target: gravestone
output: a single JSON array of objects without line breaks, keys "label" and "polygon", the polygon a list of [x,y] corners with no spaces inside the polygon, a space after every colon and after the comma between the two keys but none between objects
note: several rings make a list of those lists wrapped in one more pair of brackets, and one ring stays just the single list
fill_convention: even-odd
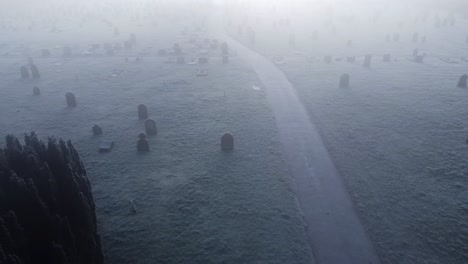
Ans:
[{"label": "gravestone", "polygon": [[234,147],[234,140],[233,136],[229,133],[226,133],[222,136],[221,141],[221,149],[225,151],[229,151],[233,149]]},{"label": "gravestone", "polygon": [[138,116],[140,120],[147,119],[148,119],[148,112],[147,108],[144,104],[140,104],[138,107]]},{"label": "gravestone", "polygon": [[64,96],[66,96],[66,100],[68,108],[69,107],[76,107],[77,105],[76,98],[74,94],[70,92],[69,92]]},{"label": "gravestone", "polygon": [[30,67],[32,75],[33,80],[34,79],[38,79],[40,78],[40,74],[36,65],[31,65]]},{"label": "gravestone", "polygon": [[222,56],[222,60],[223,64],[228,64],[229,62],[229,56]]},{"label": "gravestone", "polygon": [[40,95],[40,89],[38,87],[34,87],[33,90],[33,95],[38,96]]},{"label": "gravestone", "polygon": [[324,62],[327,63],[331,63],[332,61],[332,56],[327,55],[327,56],[324,57]]},{"label": "gravestone", "polygon": [[348,88],[349,86],[350,79],[350,75],[348,74],[343,74],[340,78],[340,88]]},{"label": "gravestone", "polygon": [[389,54],[385,54],[383,57],[383,61],[386,62],[390,62],[391,60],[391,55]]},{"label": "gravestone", "polygon": [[31,76],[30,75],[28,68],[25,66],[21,66],[20,68],[21,78],[23,79],[27,79]]},{"label": "gravestone", "polygon": [[145,122],[145,126],[146,134],[151,135],[156,135],[157,133],[157,128],[156,123],[155,121],[151,119],[147,119]]},{"label": "gravestone", "polygon": [[103,131],[101,127],[96,124],[96,126],[95,124],[92,128],[93,134],[95,136],[102,135],[103,133]]},{"label": "gravestone", "polygon": [[146,137],[145,133],[140,133],[139,136],[139,140],[137,142],[137,151],[140,152],[148,152],[149,150],[149,143]]},{"label": "gravestone", "polygon": [[414,61],[417,63],[422,63],[424,62],[424,58],[425,56],[423,53],[422,55],[418,55],[414,57]]},{"label": "gravestone", "polygon": [[42,49],[41,52],[41,56],[45,58],[50,57],[51,53],[50,54],[50,50],[46,49]]},{"label": "gravestone", "polygon": [[467,84],[468,76],[467,74],[465,74],[461,76],[457,85],[458,87],[463,88],[467,88]]},{"label": "gravestone", "polygon": [[369,68],[371,65],[372,55],[368,54],[369,55],[366,55],[364,59],[364,63],[363,66],[367,68]]}]

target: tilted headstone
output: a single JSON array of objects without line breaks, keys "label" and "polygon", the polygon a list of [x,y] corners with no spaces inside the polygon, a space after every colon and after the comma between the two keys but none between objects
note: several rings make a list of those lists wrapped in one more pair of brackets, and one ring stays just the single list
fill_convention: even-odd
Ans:
[{"label": "tilted headstone", "polygon": [[21,66],[20,68],[21,78],[23,79],[27,79],[31,76],[30,75],[28,68],[25,66]]},{"label": "tilted headstone", "polygon": [[363,66],[367,68],[369,68],[371,65],[372,55],[368,54],[369,55],[366,55],[364,59],[364,63]]},{"label": "tilted headstone", "polygon": [[222,136],[221,141],[221,149],[227,151],[229,151],[233,149],[234,147],[234,140],[233,136],[229,133],[226,133]]},{"label": "tilted headstone", "polygon": [[33,95],[37,96],[40,95],[40,89],[38,87],[34,87],[33,90]]},{"label": "tilted headstone", "polygon": [[465,74],[461,76],[458,82],[457,86],[461,88],[467,88],[468,75],[466,74]]},{"label": "tilted headstone", "polygon": [[147,108],[144,104],[140,104],[138,107],[138,116],[140,120],[148,119],[148,112]]},{"label": "tilted headstone", "polygon": [[157,133],[157,128],[156,123],[155,121],[151,119],[147,119],[145,122],[145,126],[146,134],[151,135],[156,135]]},{"label": "tilted headstone", "polygon": [[150,150],[149,145],[149,143],[146,137],[145,133],[140,133],[139,136],[139,140],[137,142],[137,151],[140,152],[148,152]]},{"label": "tilted headstone", "polygon": [[76,98],[74,94],[70,92],[69,92],[64,96],[66,96],[66,100],[68,108],[69,107],[76,107],[77,105]]},{"label": "tilted headstone", "polygon": [[36,65],[31,65],[30,67],[32,75],[33,80],[34,79],[38,79],[40,78],[40,74]]},{"label": "tilted headstone", "polygon": [[103,133],[103,131],[101,127],[96,124],[96,126],[95,124],[92,128],[92,131],[94,136],[102,135]]},{"label": "tilted headstone", "polygon": [[348,74],[343,74],[340,78],[340,88],[347,88],[349,87],[350,79],[350,75]]}]

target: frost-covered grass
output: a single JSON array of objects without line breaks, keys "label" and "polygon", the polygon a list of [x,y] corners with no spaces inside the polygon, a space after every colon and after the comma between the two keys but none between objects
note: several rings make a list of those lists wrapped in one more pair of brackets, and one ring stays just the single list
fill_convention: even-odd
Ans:
[{"label": "frost-covered grass", "polygon": [[[457,15],[455,27],[434,28],[434,17],[445,19],[447,12],[426,10],[428,16],[426,24],[415,19],[422,14],[410,8],[395,16],[390,16],[395,10],[389,9],[382,12],[379,22],[371,22],[374,10],[348,21],[348,10],[336,7],[334,22],[327,24],[324,13],[311,16],[285,14],[282,18],[291,18],[291,26],[273,27],[274,22],[267,16],[259,16],[259,23],[255,23],[253,14],[249,23],[244,23],[244,29],[251,25],[256,31],[257,40],[255,45],[248,44],[246,36],[238,34],[237,26],[242,23],[243,17],[232,20],[231,27],[227,26],[231,34],[267,57],[285,56],[286,64],[280,66],[293,84],[321,135],[336,165],[347,184],[357,207],[384,263],[466,263],[468,259],[468,223],[466,219],[468,204],[467,180],[468,172],[468,146],[466,142],[468,135],[468,90],[456,87],[459,77],[467,72],[468,62],[459,59],[467,56],[468,46],[465,42],[468,21]],[[424,64],[417,64],[408,60],[416,47],[428,55]],[[345,73],[351,74],[351,86],[347,89],[339,89],[339,77]],[[374,54],[372,67],[368,69],[362,68],[363,54]],[[401,33],[400,43],[385,42],[385,33]],[[411,43],[413,31],[427,36],[427,43]],[[292,31],[296,36],[296,48],[288,48],[288,36]],[[330,55],[342,59],[329,64],[323,63],[324,55]],[[358,56],[355,64],[345,63],[344,56]],[[381,62],[384,53],[389,53],[394,57],[390,63]],[[314,41],[311,34],[317,28],[320,38]],[[446,63],[440,58],[450,58],[457,63]],[[346,42],[353,39],[353,47],[347,47]],[[305,56],[312,57],[313,63],[306,61]],[[307,13],[307,9],[296,11]],[[337,30],[332,32],[333,23]]]},{"label": "frost-covered grass", "polygon": [[[84,161],[92,186],[97,209],[98,224],[107,263],[310,263],[312,258],[294,195],[290,188],[286,165],[277,137],[274,119],[263,92],[253,90],[251,85],[259,85],[255,75],[234,56],[229,65],[222,65],[220,58],[214,58],[208,66],[209,77],[195,77],[197,66],[164,64],[162,58],[142,58],[142,63],[125,62],[123,57],[53,58],[46,59],[34,58],[43,77],[37,81],[19,80],[19,66],[25,64],[25,57],[2,58],[0,65],[0,138],[12,133],[17,135],[34,130],[41,137],[52,135],[72,140]],[[137,135],[144,130],[144,121],[137,119],[137,105],[146,103],[150,115],[157,123],[159,135],[149,137],[151,153],[137,154],[136,149]],[[220,151],[220,135],[228,131],[235,136],[235,149],[231,154]],[[109,153],[97,153],[100,140],[115,140],[115,148]],[[75,92],[78,104],[77,108],[66,108],[65,92]],[[95,123],[103,127],[104,135],[97,137],[92,136],[91,128]],[[32,86],[41,88],[41,96],[32,96]],[[134,215],[130,214],[132,199],[138,212]],[[166,46],[176,40],[165,40]],[[119,76],[111,77],[113,72],[119,72]]]}]

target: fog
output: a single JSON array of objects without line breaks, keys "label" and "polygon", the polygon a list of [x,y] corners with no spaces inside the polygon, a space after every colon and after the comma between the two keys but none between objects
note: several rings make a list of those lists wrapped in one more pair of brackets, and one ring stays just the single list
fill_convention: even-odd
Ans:
[{"label": "fog", "polygon": [[132,0],[0,0],[0,185],[0,264],[77,263],[204,263],[300,263],[315,264],[377,263],[457,264],[468,263],[468,118],[468,0]]}]

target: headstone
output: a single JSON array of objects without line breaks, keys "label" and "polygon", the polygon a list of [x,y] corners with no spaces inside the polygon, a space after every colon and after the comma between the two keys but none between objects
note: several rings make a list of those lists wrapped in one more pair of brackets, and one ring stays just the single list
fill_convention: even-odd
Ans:
[{"label": "headstone", "polygon": [[144,104],[140,104],[138,107],[138,116],[140,120],[147,119],[148,119],[148,112],[147,108]]},{"label": "headstone", "polygon": [[349,86],[350,79],[350,75],[348,74],[343,74],[340,78],[340,88],[348,88]]},{"label": "headstone", "polygon": [[233,136],[229,133],[226,133],[222,136],[221,141],[221,149],[225,151],[229,151],[233,149],[234,147],[234,140]]},{"label": "headstone", "polygon": [[222,56],[222,60],[223,64],[225,64],[229,63],[229,56]]},{"label": "headstone", "polygon": [[371,65],[372,55],[368,54],[369,55],[366,55],[364,59],[364,63],[363,66],[367,68],[369,68]]},{"label": "headstone", "polygon": [[155,121],[151,119],[147,119],[145,122],[145,126],[146,134],[151,135],[156,135],[157,133],[157,128],[156,123]]},{"label": "headstone", "polygon": [[99,152],[110,152],[112,149],[114,145],[114,141],[103,141],[102,143],[101,141],[99,148]]},{"label": "headstone", "polygon": [[28,68],[25,66],[21,66],[20,68],[21,78],[23,79],[27,79],[31,76],[30,75]]},{"label": "headstone", "polygon": [[45,58],[50,57],[51,53],[50,54],[50,50],[46,49],[42,49],[41,52],[41,56]]},{"label": "headstone", "polygon": [[32,75],[33,80],[34,79],[38,79],[40,78],[40,74],[36,65],[31,65],[30,67]]},{"label": "headstone", "polygon": [[386,62],[390,62],[391,60],[391,55],[389,54],[385,54],[383,57],[383,61]]},{"label": "headstone", "polygon": [[331,63],[332,61],[332,56],[328,55],[324,57],[324,62],[327,63]]},{"label": "headstone", "polygon": [[33,95],[35,96],[39,96],[40,94],[40,89],[38,87],[34,87],[33,90]]},{"label": "headstone", "polygon": [[468,76],[467,74],[465,74],[461,76],[457,85],[458,87],[463,88],[467,88],[467,84]]},{"label": "headstone", "polygon": [[423,53],[422,55],[418,55],[414,57],[414,61],[417,63],[422,63],[424,62],[424,58],[425,56]]},{"label": "headstone", "polygon": [[66,96],[66,100],[68,108],[69,107],[75,107],[77,106],[76,99],[76,98],[74,94],[70,92],[69,92],[64,96]]},{"label": "headstone", "polygon": [[149,150],[149,143],[146,137],[145,133],[140,133],[139,136],[139,140],[137,142],[137,151],[140,152],[148,152]]},{"label": "headstone", "polygon": [[95,136],[102,135],[103,133],[103,131],[101,127],[96,124],[96,126],[95,124],[92,128],[93,134]]}]

